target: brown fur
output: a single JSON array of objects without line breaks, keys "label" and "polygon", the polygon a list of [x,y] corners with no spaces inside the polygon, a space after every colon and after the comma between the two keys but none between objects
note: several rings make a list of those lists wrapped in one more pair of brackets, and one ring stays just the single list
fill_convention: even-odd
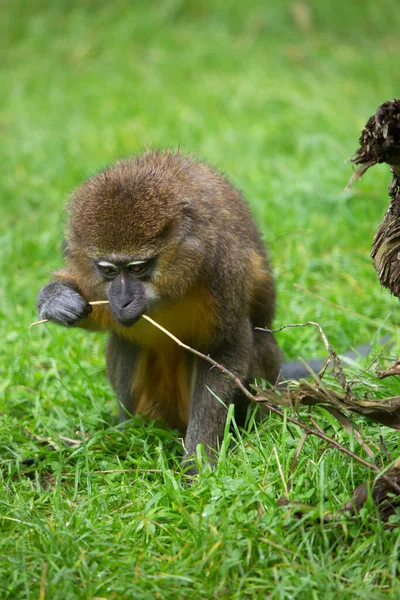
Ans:
[{"label": "brown fur", "polygon": [[[273,382],[278,375],[279,353],[272,335],[258,335],[254,327],[270,327],[274,313],[275,297],[274,285],[264,247],[243,197],[224,177],[209,166],[177,153],[147,152],[140,156],[117,163],[91,178],[73,193],[68,204],[67,237],[65,247],[66,269],[55,273],[55,280],[79,290],[87,301],[108,299],[108,287],[94,267],[94,259],[123,260],[158,258],[156,266],[145,292],[158,297],[149,306],[147,313],[183,341],[221,361],[244,380],[256,376],[263,376]],[[223,426],[223,417],[217,402],[208,392],[207,385],[228,404],[237,397],[230,383],[200,363],[188,360],[187,354],[164,334],[142,319],[130,328],[119,324],[108,306],[96,306],[91,314],[76,324],[89,330],[107,330],[113,332],[108,351],[108,374],[125,407],[130,411],[143,412],[152,417],[160,417],[172,426],[184,431],[189,424],[186,442],[191,453],[198,441],[214,446]],[[133,371],[125,385],[124,379],[131,363]],[[137,358],[132,358],[137,348],[142,349]]]},{"label": "brown fur", "polygon": [[142,413],[151,418],[163,420],[174,428],[185,431],[188,423],[190,396],[190,374],[187,368],[185,351],[176,346],[168,349],[168,353],[164,351],[148,350],[142,353],[133,384],[132,391],[136,401],[136,414]]}]

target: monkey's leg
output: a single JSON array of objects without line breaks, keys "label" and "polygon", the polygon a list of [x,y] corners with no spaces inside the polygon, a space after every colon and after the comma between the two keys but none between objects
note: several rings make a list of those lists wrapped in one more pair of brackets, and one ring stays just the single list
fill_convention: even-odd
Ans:
[{"label": "monkey's leg", "polygon": [[252,355],[250,367],[250,378],[260,377],[272,384],[275,384],[279,376],[281,357],[279,348],[273,334],[271,333],[254,329],[253,334],[253,342]]},{"label": "monkey's leg", "polygon": [[111,333],[108,340],[106,356],[107,368],[107,375],[116,393],[119,403],[119,419],[120,423],[128,420],[135,411],[135,400],[133,396],[133,379],[140,352],[137,346],[131,342],[118,337],[115,333]]},{"label": "monkey's leg", "polygon": [[[227,407],[236,401],[235,395],[236,389],[233,381],[217,369],[212,367],[202,359],[195,359],[193,375],[192,392],[189,414],[189,419],[185,439],[185,451],[184,464],[192,463],[189,457],[195,455],[197,445],[201,443],[211,459],[215,458],[214,453],[218,446],[218,441],[223,437],[227,413]],[[247,375],[249,366],[248,362],[251,351],[251,330],[248,323],[238,334],[237,339],[233,342],[220,345],[220,352],[211,352],[212,358],[243,380]],[[196,469],[189,470],[191,475],[196,474]]]},{"label": "monkey's leg", "polygon": [[[253,342],[251,354],[251,359],[249,371],[249,375],[243,383],[248,389],[256,377],[262,378],[272,384],[275,384],[279,377],[280,365],[280,351],[273,334],[257,330],[253,326]],[[234,393],[235,415],[236,424],[240,427],[244,427],[248,416],[249,399],[238,389]],[[259,405],[257,412],[257,421],[263,418],[269,413]]]}]

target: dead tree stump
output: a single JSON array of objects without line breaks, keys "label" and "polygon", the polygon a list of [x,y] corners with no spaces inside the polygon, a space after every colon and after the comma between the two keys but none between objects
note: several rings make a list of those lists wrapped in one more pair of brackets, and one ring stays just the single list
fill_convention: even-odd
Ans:
[{"label": "dead tree stump", "polygon": [[395,296],[400,297],[400,100],[395,100],[390,102],[386,102],[380,106],[375,114],[368,121],[361,134],[359,141],[360,146],[351,161],[362,166],[355,172],[355,177],[361,177],[366,170],[377,163],[387,163],[390,167],[393,177],[389,187],[390,205],[374,237],[371,255],[381,283],[385,287],[389,289]]}]

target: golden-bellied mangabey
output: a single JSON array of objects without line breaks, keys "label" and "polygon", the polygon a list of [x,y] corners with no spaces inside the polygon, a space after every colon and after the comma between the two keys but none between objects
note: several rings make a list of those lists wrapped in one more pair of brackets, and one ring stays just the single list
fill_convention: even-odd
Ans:
[{"label": "golden-bellied mangabey", "polygon": [[[279,351],[272,334],[256,331],[256,327],[270,327],[274,316],[275,296],[274,285],[263,243],[243,196],[224,177],[209,166],[179,153],[165,152],[147,152],[140,156],[119,162],[96,175],[75,190],[69,201],[65,251],[66,268],[55,273],[53,280],[40,290],[37,300],[38,316],[66,326],[75,325],[88,330],[110,331],[107,349],[107,372],[121,405],[120,416],[123,421],[128,414],[145,413],[152,418],[159,418],[185,433],[185,461],[190,461],[200,443],[211,456],[224,430],[227,406],[234,403],[236,420],[240,423],[246,414],[247,400],[235,387],[233,382],[208,363],[186,352],[167,336],[140,317],[146,313],[184,342],[207,354],[233,372],[244,382],[258,376],[275,383],[279,368]],[[88,300],[109,300],[109,305],[90,306]],[[226,405],[218,401],[211,391]]]}]

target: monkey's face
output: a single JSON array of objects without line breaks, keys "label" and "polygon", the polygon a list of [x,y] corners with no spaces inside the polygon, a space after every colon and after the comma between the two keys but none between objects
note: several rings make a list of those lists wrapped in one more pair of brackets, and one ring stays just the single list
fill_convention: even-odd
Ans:
[{"label": "monkey's face", "polygon": [[146,260],[130,259],[123,258],[115,259],[102,258],[95,261],[96,268],[100,277],[104,280],[105,287],[108,288],[108,297],[111,310],[118,323],[124,326],[129,327],[135,324],[140,317],[146,310],[151,302],[158,298],[154,289],[150,282],[155,266],[155,259]]}]

